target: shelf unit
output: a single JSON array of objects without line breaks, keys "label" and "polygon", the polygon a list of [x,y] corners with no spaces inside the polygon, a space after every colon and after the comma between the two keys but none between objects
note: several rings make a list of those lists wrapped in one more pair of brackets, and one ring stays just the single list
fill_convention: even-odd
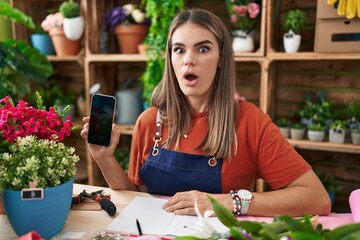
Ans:
[{"label": "shelf unit", "polygon": [[[360,84],[358,77],[360,73],[358,69],[360,62],[360,53],[339,53],[335,54],[317,53],[313,51],[315,31],[316,13],[316,1],[279,1],[277,10],[276,0],[263,0],[260,24],[256,32],[255,53],[235,53],[234,60],[236,64],[240,94],[246,96],[248,100],[255,103],[275,120],[280,116],[290,116],[297,108],[302,100],[301,95],[306,91],[315,91],[323,88],[330,90],[329,97],[343,103],[349,100],[360,100]],[[95,0],[77,0],[81,3],[83,15],[86,19],[86,26],[82,52],[78,55],[73,57],[64,57],[48,56],[50,61],[58,65],[75,63],[81,66],[84,77],[83,85],[86,91],[87,110],[89,110],[90,101],[89,88],[95,83],[102,83],[102,93],[114,95],[115,91],[122,82],[131,76],[140,77],[146,66],[146,56],[139,54],[118,54],[115,38],[112,31],[109,31],[108,52],[103,54],[100,49],[100,37],[103,32],[103,18],[105,13],[116,5],[122,5],[135,1],[121,0],[111,0],[107,1]],[[299,53],[285,53],[282,44],[282,19],[286,11],[295,8],[307,11],[308,20],[306,29],[302,35],[303,40]],[[322,153],[336,152],[342,154],[353,154],[357,160],[360,153],[360,146],[349,144],[331,144],[327,142],[314,143],[304,140],[297,141],[289,140],[290,144],[299,150],[316,150]],[[46,16],[46,9],[55,8],[60,5],[61,0],[12,0],[13,4],[36,18],[37,23],[41,22]],[[224,2],[220,0],[206,0],[202,1],[186,0],[186,6],[203,8],[212,11],[223,20],[225,24],[230,25]],[[87,150],[86,157],[87,179],[89,184],[98,185],[105,184],[100,171]],[[15,39],[24,39],[29,42],[29,31],[21,30],[14,33]],[[124,135],[132,135],[133,125],[123,125],[123,131]],[[16,24],[15,30],[23,28]],[[340,90],[334,90],[336,86],[340,86]],[[331,71],[335,75],[330,75],[326,73]],[[83,149],[86,143],[82,140]],[[34,7],[40,11],[33,11]]]}]

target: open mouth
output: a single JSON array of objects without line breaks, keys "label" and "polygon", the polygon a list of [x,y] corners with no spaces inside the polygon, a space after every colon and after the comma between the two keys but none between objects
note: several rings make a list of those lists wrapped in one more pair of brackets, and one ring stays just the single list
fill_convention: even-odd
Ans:
[{"label": "open mouth", "polygon": [[192,81],[197,79],[198,77],[196,75],[192,74],[186,74],[184,78],[189,81]]}]

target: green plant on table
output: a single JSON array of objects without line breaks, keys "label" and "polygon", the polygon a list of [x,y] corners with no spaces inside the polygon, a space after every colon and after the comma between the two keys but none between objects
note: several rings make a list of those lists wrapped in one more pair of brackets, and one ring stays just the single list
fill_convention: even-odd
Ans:
[{"label": "green plant on table", "polygon": [[340,133],[343,131],[347,128],[347,125],[345,121],[337,119],[338,120],[333,121],[330,126],[330,130],[334,130],[332,131]]},{"label": "green plant on table", "polygon": [[166,47],[167,36],[171,22],[178,11],[184,7],[184,1],[172,0],[141,0],[145,5],[147,17],[151,19],[151,24],[148,35],[145,40],[145,44],[149,46],[146,56],[146,67],[145,71],[141,77],[144,86],[143,95],[146,103],[150,106],[150,98],[155,87],[161,80],[164,69],[165,62],[165,58],[164,54]]},{"label": "green plant on table", "polygon": [[284,20],[284,27],[285,31],[289,32],[291,31],[295,33],[296,34],[300,34],[303,30],[305,26],[306,20],[306,14],[303,10],[297,9],[292,9],[294,10],[289,10],[286,14]]},{"label": "green plant on table", "polygon": [[279,127],[283,128],[291,126],[290,125],[290,123],[288,119],[284,117],[279,118],[276,122],[276,125]]},{"label": "green plant on table", "polygon": [[[256,240],[306,240],[328,240],[351,239],[360,239],[356,237],[360,235],[360,223],[356,223],[344,225],[331,230],[323,228],[321,224],[317,224],[317,217],[306,216],[298,218],[293,218],[289,216],[279,216],[274,218],[272,223],[266,223],[254,221],[245,221],[236,219],[230,211],[216,200],[210,196],[208,196],[212,204],[215,214],[224,225],[229,228],[229,232],[225,233],[219,233],[215,231],[211,224],[206,221],[206,217],[201,216],[200,211],[198,211],[199,220],[196,224],[196,232],[191,236],[176,237],[175,240],[187,240],[206,239],[210,240],[221,239],[226,239],[247,240],[251,239]],[[197,207],[195,203],[195,210]]]},{"label": "green plant on table", "polygon": [[292,125],[291,128],[296,129],[302,129],[305,127],[300,123],[296,123]]},{"label": "green plant on table", "polygon": [[358,124],[356,125],[351,128],[351,132],[356,133],[360,133],[360,124]]},{"label": "green plant on table", "polygon": [[81,12],[80,5],[79,3],[78,3],[73,0],[67,0],[69,1],[65,1],[60,5],[59,10],[61,14],[62,14],[64,18],[72,18],[79,17]]}]

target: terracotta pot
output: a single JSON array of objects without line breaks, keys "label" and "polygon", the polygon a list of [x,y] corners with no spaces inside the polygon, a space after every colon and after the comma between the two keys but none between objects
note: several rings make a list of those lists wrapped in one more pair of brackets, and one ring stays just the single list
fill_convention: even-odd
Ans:
[{"label": "terracotta pot", "polygon": [[64,33],[63,29],[54,28],[49,31],[49,34],[51,37],[55,50],[57,56],[68,56],[75,55],[79,52],[81,43],[81,39],[74,41],[67,39]]},{"label": "terracotta pot", "polygon": [[115,27],[115,33],[122,53],[127,54],[137,54],[138,52],[138,45],[143,43],[148,32],[148,26],[144,25],[131,24],[127,25],[120,24]]}]

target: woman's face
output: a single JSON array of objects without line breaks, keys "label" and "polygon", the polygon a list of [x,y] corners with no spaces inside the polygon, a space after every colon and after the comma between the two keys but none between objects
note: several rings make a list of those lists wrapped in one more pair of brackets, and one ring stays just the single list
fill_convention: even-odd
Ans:
[{"label": "woman's face", "polygon": [[180,87],[183,93],[188,97],[189,101],[195,99],[203,101],[209,100],[211,87],[214,80],[217,68],[219,64],[220,53],[218,44],[214,35],[208,30],[198,25],[191,23],[186,23],[177,29],[176,29],[172,37],[172,45],[171,49],[172,53],[171,58],[172,65],[174,70]]}]

